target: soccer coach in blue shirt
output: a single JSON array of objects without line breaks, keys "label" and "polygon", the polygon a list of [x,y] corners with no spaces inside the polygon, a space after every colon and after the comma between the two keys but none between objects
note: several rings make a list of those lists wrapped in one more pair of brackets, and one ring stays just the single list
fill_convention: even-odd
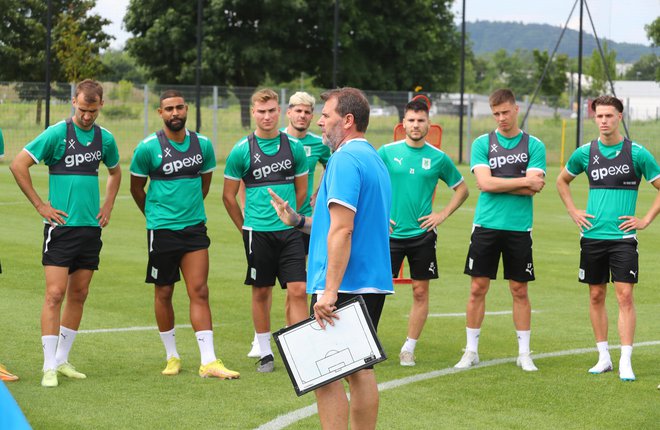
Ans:
[{"label": "soccer coach in blue shirt", "polygon": [[[389,247],[389,220],[391,201],[391,186],[387,169],[374,148],[363,138],[368,126],[370,107],[364,93],[354,88],[343,88],[327,91],[321,97],[325,102],[318,124],[322,128],[324,142],[333,152],[320,185],[313,219],[297,214],[273,192],[272,204],[283,221],[307,233],[311,231],[307,285],[307,293],[312,294],[311,308],[318,323],[323,327],[327,324],[334,324],[335,312],[338,305],[358,295],[363,297],[373,324],[377,328],[386,295],[393,293]],[[347,377],[351,396],[350,407],[351,428],[376,428],[379,399],[374,368],[366,368]],[[349,404],[341,381],[336,381],[315,390],[322,428],[348,428]]]}]

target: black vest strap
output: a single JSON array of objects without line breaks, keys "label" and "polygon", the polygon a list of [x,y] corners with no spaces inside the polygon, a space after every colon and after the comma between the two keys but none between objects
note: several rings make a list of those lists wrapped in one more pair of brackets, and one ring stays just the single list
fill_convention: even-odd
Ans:
[{"label": "black vest strap", "polygon": [[69,118],[65,120],[67,128],[65,146],[65,151],[62,158],[56,163],[49,166],[49,174],[56,175],[81,175],[98,176],[98,171],[102,156],[102,133],[100,127],[94,123],[93,127],[94,135],[91,143],[87,146],[80,143],[77,137],[72,119]]},{"label": "black vest strap", "polygon": [[589,162],[587,168],[587,173],[590,189],[603,188],[637,190],[641,181],[635,171],[632,156],[632,142],[625,137],[623,145],[620,153],[616,157],[609,159],[604,156],[599,148],[598,139],[593,140],[590,145],[589,154]]},{"label": "black vest strap", "polygon": [[293,184],[295,175],[294,160],[289,138],[285,133],[279,132],[280,144],[279,152],[271,156],[266,155],[260,148],[254,132],[247,136],[250,154],[250,164],[248,173],[243,178],[246,188],[276,185],[281,184]]},{"label": "black vest strap", "polygon": [[495,130],[489,134],[489,139],[488,158],[492,176],[509,178],[522,177],[526,176],[527,167],[529,162],[529,135],[524,131],[518,144],[513,149],[506,149],[499,143]]},{"label": "black vest strap", "polygon": [[188,131],[189,135],[190,143],[187,151],[181,152],[174,148],[162,129],[156,132],[161,149],[162,157],[162,162],[160,166],[149,174],[151,180],[170,180],[186,178],[195,178],[200,176],[203,163],[203,157],[198,136],[195,132]]}]

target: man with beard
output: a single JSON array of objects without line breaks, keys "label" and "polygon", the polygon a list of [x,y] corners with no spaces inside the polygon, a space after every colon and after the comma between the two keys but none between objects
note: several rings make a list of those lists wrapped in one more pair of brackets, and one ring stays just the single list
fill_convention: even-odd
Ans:
[{"label": "man with beard", "polygon": [[[176,348],[172,298],[175,283],[180,280],[180,270],[183,274],[190,302],[190,317],[201,355],[201,365],[198,372],[201,377],[216,377],[222,379],[239,378],[239,373],[226,368],[221,360],[216,358],[214,346],[211,313],[208,301],[209,290],[207,283],[209,264],[208,249],[210,242],[207,233],[204,199],[208,193],[216,163],[214,151],[210,140],[185,128],[188,110],[182,92],[167,89],[161,96],[158,112],[164,123],[163,129],[147,137],[136,147],[131,164],[131,193],[138,207],[146,217],[149,258],[145,283],[155,284],[155,312],[158,328],[167,354],[167,365],[161,374],[174,376],[180,372],[181,361]],[[150,181],[148,191],[144,193],[148,177]]]},{"label": "man with beard", "polygon": [[[44,361],[41,385],[45,387],[58,387],[58,375],[76,379],[85,379],[86,375],[76,370],[67,360],[82,318],[84,306],[93,274],[98,268],[100,252],[102,247],[102,229],[108,225],[121,179],[118,148],[113,134],[95,123],[103,104],[103,87],[97,82],[87,79],[77,84],[72,102],[74,115],[49,127],[25,147],[14,159],[10,167],[18,185],[44,221],[44,237],[42,257],[46,282],[46,293],[41,315],[41,326]],[[43,160],[49,167],[49,200],[43,201],[33,186],[29,168]],[[100,206],[98,171],[101,161],[109,168],[104,204]],[[62,312],[62,304],[66,295],[66,303]]]},{"label": "man with beard", "polygon": [[[311,216],[315,200],[314,184],[316,164],[320,164],[325,169],[331,153],[329,147],[323,144],[322,137],[309,131],[309,128],[313,117],[315,104],[315,98],[311,95],[305,92],[296,92],[289,98],[289,106],[286,113],[289,123],[287,127],[280,129],[288,135],[300,141],[304,147],[307,158],[308,174],[308,185],[306,198],[298,212],[306,216]],[[309,236],[304,234],[306,252],[308,252],[309,244]]]},{"label": "man with beard", "polygon": [[[330,159],[319,189],[316,211],[312,219],[296,213],[287,202],[271,191],[271,203],[282,221],[288,225],[294,225],[301,231],[311,233],[307,290],[312,295],[311,308],[318,323],[324,330],[326,324],[334,324],[337,306],[359,295],[363,298],[373,325],[377,330],[386,295],[393,293],[389,247],[389,216],[391,204],[391,187],[387,169],[374,148],[363,138],[368,127],[370,108],[367,99],[360,90],[348,87],[328,91],[321,96],[325,103],[318,124],[322,128],[324,141],[334,152]],[[321,428],[348,428],[350,423],[352,429],[372,429],[376,427],[379,399],[374,367],[368,367],[346,377],[350,391],[350,404],[341,380],[333,382],[315,390]]]},{"label": "man with beard", "polygon": [[[390,249],[393,277],[396,277],[403,260],[407,255],[412,281],[413,302],[408,323],[407,338],[401,349],[399,357],[401,366],[415,366],[414,354],[417,341],[423,329],[428,313],[430,279],[438,279],[436,251],[436,227],[447,219],[468,198],[468,190],[463,177],[457,169],[452,161],[444,152],[425,141],[429,128],[429,109],[427,104],[420,100],[414,100],[406,104],[403,125],[406,135],[406,139],[382,146],[378,152],[387,167],[392,183],[392,206],[391,210],[392,230],[390,237]],[[444,209],[436,213],[431,211],[438,178],[454,190],[454,195]]]}]

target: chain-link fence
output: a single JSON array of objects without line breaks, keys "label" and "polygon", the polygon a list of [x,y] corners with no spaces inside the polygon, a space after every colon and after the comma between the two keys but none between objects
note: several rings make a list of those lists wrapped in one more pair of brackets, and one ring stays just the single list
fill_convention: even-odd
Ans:
[{"label": "chain-link fence", "polygon": [[[197,130],[196,86],[135,85],[127,82],[104,83],[104,106],[97,122],[112,132],[118,143],[122,160],[129,161],[135,145],[146,136],[162,127],[162,122],[157,112],[160,91],[172,88],[182,92],[190,106],[186,127]],[[202,86],[200,90],[200,132],[211,138],[214,143],[218,160],[223,162],[235,142],[251,131],[249,100],[255,88],[233,88],[218,86]],[[45,128],[45,85],[41,83],[0,83],[0,128],[4,133],[6,160],[11,160],[17,152]],[[469,162],[470,143],[477,137],[494,129],[495,124],[490,115],[487,96],[466,94],[464,100],[463,149],[459,151],[459,121],[460,99],[458,94],[435,93],[425,93],[432,102],[431,121],[443,127],[442,148],[456,161]],[[549,163],[559,163],[562,159],[562,141],[565,161],[576,146],[576,116],[571,110],[551,107],[547,100],[537,100],[530,112],[525,127],[526,131],[540,138],[546,144]],[[367,137],[374,146],[378,147],[393,140],[393,129],[400,120],[403,107],[416,93],[408,92],[365,91],[371,105],[371,116]],[[50,125],[72,115],[71,102],[73,86],[67,83],[52,84],[50,110]],[[645,121],[635,121],[627,123],[632,138],[649,148],[656,156],[660,156],[660,144],[656,143],[660,130],[660,121],[656,118]],[[292,89],[276,88],[282,107],[280,126],[286,125],[286,109],[289,96],[293,93]],[[591,119],[584,119],[582,141],[596,137],[599,131]],[[523,100],[519,102],[521,122],[527,110],[527,103]],[[321,89],[301,88],[319,98]],[[319,134],[319,128],[313,124],[310,130]],[[318,103],[316,109],[315,121],[322,106]]]}]

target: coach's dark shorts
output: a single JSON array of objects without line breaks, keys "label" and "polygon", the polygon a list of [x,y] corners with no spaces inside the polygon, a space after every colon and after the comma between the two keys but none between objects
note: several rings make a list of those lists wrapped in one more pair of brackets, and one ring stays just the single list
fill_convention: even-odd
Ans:
[{"label": "coach's dark shorts", "polygon": [[210,246],[210,240],[207,234],[207,228],[203,222],[180,230],[159,229],[155,230],[147,230],[149,257],[145,282],[163,286],[172,285],[180,280],[180,263],[182,258],[186,253],[206,249]]},{"label": "coach's dark shorts", "polygon": [[520,282],[526,282],[535,280],[532,253],[532,241],[531,232],[525,232],[489,229],[475,226],[472,235],[465,266],[464,273],[473,277],[487,277],[491,279],[496,279],[500,256],[501,254],[504,270],[504,279]]},{"label": "coach's dark shorts", "polygon": [[435,231],[431,231],[415,237],[404,239],[400,239],[390,238],[390,248],[392,271],[393,278],[397,278],[404,257],[407,257],[410,268],[411,278],[415,280],[426,280],[438,278],[436,251],[436,246],[437,236]]},{"label": "coach's dark shorts", "polygon": [[[379,322],[382,312],[387,294],[357,294],[363,297],[367,310],[367,312],[372,322],[374,328],[377,332]],[[356,294],[338,293],[338,297],[335,306],[338,306],[356,297]],[[313,294],[311,299],[310,308],[310,315],[314,316],[314,306],[318,299],[317,294]],[[373,366],[369,366],[364,369],[373,369]]]},{"label": "coach's dark shorts", "polygon": [[605,284],[610,281],[615,282],[638,283],[638,242],[636,238],[629,238],[617,240],[604,240],[581,238],[580,243],[581,250],[580,255],[580,266],[578,276],[579,282],[590,284]]},{"label": "coach's dark shorts", "polygon": [[44,225],[44,239],[42,251],[42,265],[47,266],[69,267],[69,273],[72,273],[79,269],[94,270],[98,270],[100,252],[102,247],[101,234],[102,229],[99,227],[75,227],[59,226],[53,227],[49,224]]},{"label": "coach's dark shorts", "polygon": [[306,282],[305,253],[303,239],[303,233],[295,229],[289,229],[280,231],[264,232],[249,230],[243,230],[244,247],[248,266],[244,284],[256,287],[270,287],[274,285],[277,278],[282,288],[286,288],[289,282]]}]

